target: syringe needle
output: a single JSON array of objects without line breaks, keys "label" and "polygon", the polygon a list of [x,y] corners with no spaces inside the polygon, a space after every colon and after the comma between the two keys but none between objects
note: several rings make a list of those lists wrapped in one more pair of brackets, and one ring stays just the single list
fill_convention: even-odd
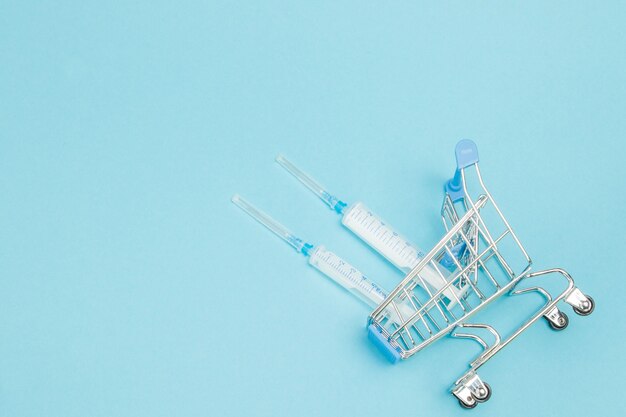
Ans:
[{"label": "syringe needle", "polygon": [[313,247],[297,237],[285,227],[265,213],[259,210],[247,201],[237,194],[235,194],[231,199],[232,202],[239,207],[249,215],[275,234],[293,247],[299,252],[308,255],[307,251]]},{"label": "syringe needle", "polygon": [[326,204],[332,209],[341,214],[346,206],[346,203],[343,202],[336,197],[327,192],[318,182],[298,168],[281,154],[276,157],[276,162],[284,168],[302,183],[316,195]]}]

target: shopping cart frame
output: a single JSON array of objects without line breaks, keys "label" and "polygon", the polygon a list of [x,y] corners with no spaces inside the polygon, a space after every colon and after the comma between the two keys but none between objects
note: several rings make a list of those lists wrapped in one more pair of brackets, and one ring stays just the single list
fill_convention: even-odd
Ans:
[{"label": "shopping cart frame", "polygon": [[[469,370],[453,384],[450,390],[464,408],[472,408],[491,397],[491,387],[479,377],[476,371],[502,349],[543,316],[554,330],[563,330],[569,322],[567,315],[558,309],[557,304],[563,300],[574,308],[575,312],[581,315],[591,314],[595,305],[593,299],[585,295],[576,287],[572,278],[564,269],[555,268],[531,273],[532,260],[521,243],[484,184],[478,164],[478,153],[476,145],[472,141],[465,140],[456,145],[457,168],[454,177],[446,183],[442,217],[447,233],[370,315],[368,319],[369,337],[392,362],[408,358],[447,334],[455,338],[475,340],[484,349],[469,365]],[[513,296],[536,292],[546,301],[530,318],[504,338],[491,325],[470,323],[471,318],[494,300],[506,294]],[[454,266],[457,272],[447,285],[434,294],[428,291],[428,300],[419,300],[414,291],[421,281],[420,272],[428,266],[436,269],[446,262]],[[448,320],[445,300],[441,294],[451,285],[469,285],[473,294],[477,296],[479,303],[466,309],[461,300],[457,300],[463,309],[462,314]],[[554,297],[543,288],[535,285],[519,289],[520,283],[538,276],[561,276],[567,284],[564,290]],[[521,258],[515,273],[498,246],[506,237]],[[486,206],[494,207],[496,223],[505,231],[494,239],[481,212]],[[475,169],[479,192],[476,198],[468,188],[467,175],[470,169]],[[424,334],[417,327],[428,327],[429,320],[436,323],[432,315],[445,319],[443,325],[435,326],[437,331]],[[493,284],[492,292],[485,296],[478,286],[480,277],[481,283]],[[398,308],[400,304],[414,307],[409,317],[404,317]],[[486,264],[493,259],[498,262],[500,280],[494,277],[496,270]],[[389,324],[388,315],[391,308],[402,322]],[[493,336],[493,341],[489,345],[477,332],[482,330]]]}]

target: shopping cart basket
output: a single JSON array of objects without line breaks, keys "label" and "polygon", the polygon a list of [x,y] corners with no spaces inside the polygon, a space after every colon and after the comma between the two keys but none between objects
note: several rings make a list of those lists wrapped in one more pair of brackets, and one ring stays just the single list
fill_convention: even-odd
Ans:
[{"label": "shopping cart basket", "polygon": [[[452,385],[451,391],[463,407],[472,408],[491,397],[491,387],[476,374],[477,369],[531,325],[543,316],[554,330],[564,329],[569,322],[567,315],[558,309],[557,304],[562,300],[571,305],[579,315],[589,315],[594,309],[594,299],[583,294],[574,284],[572,277],[560,268],[531,272],[532,261],[485,186],[480,173],[476,144],[464,139],[456,147],[457,169],[454,176],[446,185],[441,214],[447,233],[435,246],[370,315],[368,319],[368,336],[393,363],[408,358],[446,335],[474,340],[482,346],[483,352],[470,363],[468,371]],[[540,293],[546,301],[529,319],[503,339],[492,325],[469,323],[472,316],[500,296],[526,294],[533,292]],[[562,277],[568,285],[557,297],[537,285],[519,290],[518,284],[522,281],[549,274]],[[426,268],[437,271],[442,277],[445,269],[449,274],[448,283],[436,292],[430,290],[421,275]],[[460,293],[447,290],[453,286],[464,291],[451,303],[447,297]],[[486,341],[480,332],[490,334],[491,344]]]}]

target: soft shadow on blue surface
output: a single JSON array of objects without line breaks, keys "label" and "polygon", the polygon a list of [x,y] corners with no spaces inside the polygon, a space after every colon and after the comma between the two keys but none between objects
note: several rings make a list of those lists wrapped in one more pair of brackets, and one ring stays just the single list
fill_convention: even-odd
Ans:
[{"label": "soft shadow on blue surface", "polygon": [[[307,265],[305,260],[231,204],[231,194],[240,193],[310,241],[325,244],[390,289],[402,275],[341,227],[339,218],[273,162],[282,151],[348,202],[362,201],[423,248],[428,250],[442,234],[439,213],[443,183],[454,170],[453,144],[466,136],[478,142],[483,172],[488,185],[539,268],[564,266],[597,302],[596,312],[586,319],[570,314],[570,329],[556,334],[539,322],[480,371],[493,388],[493,398],[473,414],[497,416],[617,414],[624,363],[623,277],[620,272],[626,232],[623,210],[626,86],[626,6],[621,2],[584,3],[560,2],[419,4],[367,2],[96,2],[2,2],[0,13],[0,416],[298,416],[467,415],[446,391],[479,350],[473,343],[445,339],[398,366],[390,366],[366,339],[365,325],[368,309]],[[530,297],[494,304],[493,320],[515,325],[541,302]]]}]

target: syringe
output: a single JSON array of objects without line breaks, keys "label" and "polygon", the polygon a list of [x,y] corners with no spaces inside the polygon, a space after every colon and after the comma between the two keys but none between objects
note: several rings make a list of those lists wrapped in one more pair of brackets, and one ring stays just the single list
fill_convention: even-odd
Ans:
[{"label": "syringe", "polygon": [[[356,268],[321,245],[315,246],[300,239],[282,225],[265,213],[259,210],[236,193],[232,198],[232,202],[252,217],[290,245],[298,252],[303,254],[309,258],[309,264],[349,291],[362,301],[372,308],[376,308],[386,297],[387,293],[378,285],[370,280]],[[408,319],[415,310],[411,308],[410,301],[405,299],[406,304],[401,303],[396,305],[403,316],[404,320]],[[396,311],[390,308],[387,314],[394,322],[401,323]]]},{"label": "syringe", "polygon": [[[405,274],[410,272],[424,257],[425,253],[397,232],[361,202],[357,202],[349,206],[344,202],[324,189],[318,182],[298,168],[282,155],[278,155],[275,161],[296,178],[324,202],[330,208],[342,216],[342,224],[373,248]],[[430,286],[427,291],[438,291],[446,285],[450,274],[446,268],[427,265],[420,275]],[[462,296],[465,289],[459,289],[451,285],[442,293],[448,300],[449,307],[455,304]]]}]

